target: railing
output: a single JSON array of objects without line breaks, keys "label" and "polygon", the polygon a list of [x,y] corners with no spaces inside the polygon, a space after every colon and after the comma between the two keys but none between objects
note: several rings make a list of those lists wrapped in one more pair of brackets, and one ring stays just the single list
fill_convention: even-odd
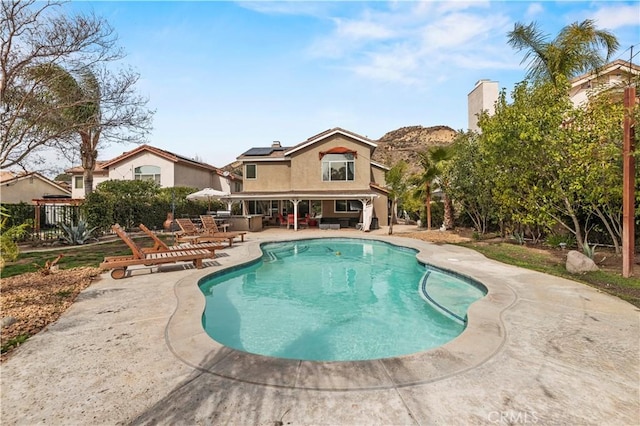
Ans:
[{"label": "railing", "polygon": [[47,243],[57,241],[64,235],[64,231],[58,224],[63,223],[77,225],[82,216],[78,205],[63,205],[57,204],[35,205],[21,203],[19,204],[2,204],[8,214],[7,223],[7,227],[16,226],[28,222],[32,225],[29,229],[27,234],[23,237],[22,241],[29,241]]}]

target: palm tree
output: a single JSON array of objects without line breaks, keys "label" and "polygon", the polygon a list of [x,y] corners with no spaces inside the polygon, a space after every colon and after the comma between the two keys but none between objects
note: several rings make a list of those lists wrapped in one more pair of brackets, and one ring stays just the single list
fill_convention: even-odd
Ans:
[{"label": "palm tree", "polygon": [[391,235],[393,232],[393,224],[396,219],[396,214],[398,202],[402,200],[406,196],[407,190],[407,186],[406,171],[408,166],[406,162],[401,160],[385,173],[385,178],[389,191],[388,196],[392,202],[391,208],[388,234]]},{"label": "palm tree", "polygon": [[[508,33],[508,44],[519,51],[527,51],[521,63],[528,62],[528,78],[547,80],[557,86],[563,77],[568,79],[589,71],[596,70],[608,62],[611,56],[619,46],[617,39],[611,32],[597,29],[593,20],[587,19],[580,23],[576,22],[563,28],[553,41],[548,41],[548,35],[543,34],[535,22],[525,25],[521,23],[515,23],[513,31]],[[606,54],[603,58],[602,50],[606,50]]]},{"label": "palm tree", "polygon": [[[438,146],[430,148],[426,151],[418,152],[419,162],[422,168],[421,173],[413,176],[412,184],[416,186],[415,195],[425,199],[425,206],[427,217],[427,229],[431,230],[431,205],[432,191],[434,188],[434,182],[437,186],[438,180],[441,174],[443,162],[450,159],[452,155],[452,151],[449,147],[443,146]],[[452,218],[452,211],[445,212],[445,218]],[[451,209],[451,203],[445,201],[445,209]]]},{"label": "palm tree", "polygon": [[95,168],[98,153],[97,148],[100,139],[102,118],[101,113],[101,94],[100,85],[96,76],[90,69],[84,68],[75,75],[58,65],[54,64],[43,64],[33,68],[31,73],[33,78],[40,80],[45,87],[52,106],[52,112],[46,125],[59,128],[68,131],[69,135],[74,134],[81,136],[80,155],[84,174],[83,178],[84,182],[85,196],[89,195],[93,189],[93,172]]}]

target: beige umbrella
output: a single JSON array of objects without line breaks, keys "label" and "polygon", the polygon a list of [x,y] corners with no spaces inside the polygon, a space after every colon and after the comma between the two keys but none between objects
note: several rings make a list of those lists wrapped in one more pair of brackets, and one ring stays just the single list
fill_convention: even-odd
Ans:
[{"label": "beige umbrella", "polygon": [[211,210],[211,199],[219,199],[230,195],[229,193],[211,188],[205,188],[201,190],[188,195],[187,195],[186,199],[192,201],[200,200],[204,200],[208,201],[209,205],[208,206],[208,210]]}]

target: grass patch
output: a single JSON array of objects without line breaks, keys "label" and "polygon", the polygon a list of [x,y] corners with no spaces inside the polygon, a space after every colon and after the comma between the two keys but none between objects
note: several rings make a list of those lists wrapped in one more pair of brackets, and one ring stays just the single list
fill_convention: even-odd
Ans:
[{"label": "grass patch", "polygon": [[558,255],[549,250],[537,250],[526,246],[506,243],[496,243],[490,244],[474,242],[459,244],[480,252],[488,258],[512,265],[545,273],[583,283],[596,288],[627,301],[635,306],[640,307],[640,277],[623,278],[621,273],[602,269],[598,271],[581,274],[571,274],[566,270],[563,256]]},{"label": "grass patch", "polygon": [[27,334],[22,334],[10,339],[4,344],[1,347],[0,353],[4,353],[3,354],[7,352],[11,349],[18,346],[26,341],[30,336]]},{"label": "grass patch", "polygon": [[73,290],[63,290],[56,292],[56,296],[60,297],[61,298],[66,298],[71,296],[75,293],[74,292]]},{"label": "grass patch", "polygon": [[[23,251],[19,256],[17,260],[6,264],[4,268],[0,271],[0,278],[6,278],[26,273],[39,271],[44,265],[46,261],[50,261],[56,258],[60,254],[64,255],[57,264],[60,269],[68,269],[80,267],[98,267],[101,262],[108,256],[119,256],[131,254],[130,250],[121,239],[110,242],[78,246],[64,246],[56,249],[27,251]],[[137,244],[141,247],[148,247],[153,246],[153,241],[147,237],[134,237]],[[166,241],[172,238],[170,235],[161,235],[160,238]]]}]

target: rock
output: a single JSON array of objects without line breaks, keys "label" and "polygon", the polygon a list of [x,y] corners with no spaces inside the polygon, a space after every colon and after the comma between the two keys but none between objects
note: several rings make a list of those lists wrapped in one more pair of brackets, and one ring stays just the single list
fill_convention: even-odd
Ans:
[{"label": "rock", "polygon": [[13,324],[17,321],[17,319],[11,316],[5,316],[7,317],[3,317],[0,323],[2,328],[9,326]]},{"label": "rock", "polygon": [[575,250],[570,250],[567,255],[566,268],[568,272],[575,274],[580,274],[586,272],[599,270],[598,266],[596,265],[594,261],[585,255],[580,252]]}]

